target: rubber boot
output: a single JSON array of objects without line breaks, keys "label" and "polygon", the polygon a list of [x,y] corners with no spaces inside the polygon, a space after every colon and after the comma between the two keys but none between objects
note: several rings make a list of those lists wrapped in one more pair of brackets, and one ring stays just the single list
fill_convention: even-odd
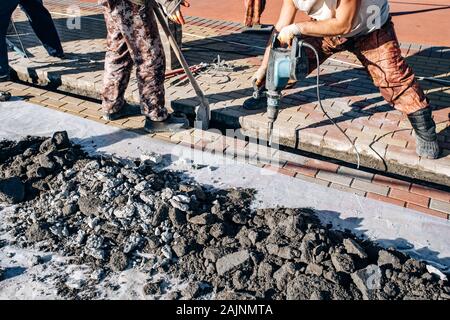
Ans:
[{"label": "rubber boot", "polygon": [[125,103],[123,107],[118,111],[113,113],[104,113],[103,115],[103,119],[107,121],[113,121],[128,117],[133,115],[136,114],[132,109],[131,111],[132,108],[133,107],[126,103]]},{"label": "rubber boot", "polygon": [[408,115],[409,120],[415,132],[416,138],[416,152],[419,156],[431,159],[436,159],[440,156],[440,151],[437,138],[436,130],[436,126],[432,116],[431,108],[425,108]]},{"label": "rubber boot", "polygon": [[274,27],[273,25],[261,24],[255,24],[250,27],[246,27],[241,31],[244,33],[256,33],[271,34],[273,31]]},{"label": "rubber boot", "polygon": [[103,119],[107,121],[113,121],[118,120],[127,116],[121,109],[120,111],[112,113],[104,113],[103,115]]},{"label": "rubber boot", "polygon": [[187,129],[189,126],[189,122],[185,114],[177,113],[176,114],[172,114],[164,121],[153,121],[148,118],[146,118],[144,129],[145,130],[150,133],[166,132],[170,132],[175,133]]},{"label": "rubber boot", "polygon": [[11,96],[12,95],[8,92],[2,91],[0,91],[0,102],[5,102],[9,100],[10,100]]}]

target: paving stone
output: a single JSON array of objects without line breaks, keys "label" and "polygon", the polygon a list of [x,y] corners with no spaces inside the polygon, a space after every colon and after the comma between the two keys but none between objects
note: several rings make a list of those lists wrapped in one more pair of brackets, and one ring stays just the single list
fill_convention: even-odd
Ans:
[{"label": "paving stone", "polygon": [[61,101],[55,100],[51,98],[45,100],[45,105],[46,105],[53,108],[59,108],[66,104],[66,103]]},{"label": "paving stone", "polygon": [[439,200],[431,199],[430,204],[430,208],[435,210],[449,214],[450,214],[450,203],[441,201]]},{"label": "paving stone", "polygon": [[440,200],[446,202],[450,202],[450,192],[435,189],[423,186],[416,184],[412,184],[410,191],[413,193],[425,196],[427,196],[433,199]]},{"label": "paving stone", "polygon": [[388,196],[389,188],[385,186],[382,186],[371,183],[368,182],[363,180],[356,179],[352,181],[351,187],[353,188],[377,194],[384,196]]},{"label": "paving stone", "polygon": [[271,165],[264,165],[264,167],[263,168],[271,171],[274,172],[286,175],[293,177],[296,175],[296,172],[280,167],[278,167]]},{"label": "paving stone", "polygon": [[79,105],[82,106],[88,109],[95,111],[100,111],[101,109],[101,104],[88,101],[85,101]]},{"label": "paving stone", "polygon": [[339,184],[345,186],[350,186],[351,182],[352,182],[353,178],[344,175],[340,175],[340,174],[322,170],[319,170],[319,171],[316,176],[317,178],[329,181],[333,183]]},{"label": "paving stone", "polygon": [[357,179],[366,181],[370,182],[375,174],[367,172],[364,171],[351,168],[344,166],[340,166],[337,172],[341,175],[353,178],[357,178]]},{"label": "paving stone", "polygon": [[323,180],[319,179],[312,178],[312,177],[299,174],[298,173],[295,177],[295,178],[312,183],[321,185],[327,187],[331,184],[329,183],[331,182]]},{"label": "paving stone", "polygon": [[447,219],[448,219],[449,215],[446,213],[445,213],[428,208],[425,208],[421,206],[416,205],[411,203],[407,203],[406,206],[408,208],[423,213],[440,218]]},{"label": "paving stone", "polygon": [[305,175],[311,177],[315,177],[319,169],[311,167],[309,165],[305,163],[305,165],[288,162],[285,164],[285,168],[288,170],[290,170],[302,175]]},{"label": "paving stone", "polygon": [[[99,111],[87,108],[80,113],[80,114],[86,116],[96,119],[99,119],[103,117]],[[125,120],[124,122],[127,120],[125,119],[123,120]]]},{"label": "paving stone", "polygon": [[69,96],[66,96],[62,98],[61,101],[66,102],[66,103],[74,105],[78,105],[84,102],[85,100],[82,99]]},{"label": "paving stone", "polygon": [[394,189],[398,189],[402,190],[407,191],[410,189],[411,183],[406,181],[401,180],[390,177],[384,176],[379,174],[375,174],[372,181],[373,183],[385,186],[387,186]]},{"label": "paving stone", "polygon": [[356,195],[364,197],[367,194],[365,193],[367,192],[352,188],[339,184],[335,183],[331,183],[329,186],[329,187],[342,191],[355,194]]},{"label": "paving stone", "polygon": [[69,112],[77,114],[82,112],[82,111],[86,110],[86,108],[82,106],[70,103],[67,103],[60,108],[66,111],[70,111]]},{"label": "paving stone", "polygon": [[310,159],[304,164],[311,168],[315,168],[316,169],[325,171],[330,172],[337,172],[339,165],[335,164],[336,163],[326,162],[321,160],[315,159]]},{"label": "paving stone", "polygon": [[26,100],[29,102],[33,103],[42,104],[40,105],[44,104],[44,101],[48,99],[47,97],[43,96],[36,96],[32,97]]},{"label": "paving stone", "polygon": [[391,189],[389,195],[389,197],[400,200],[418,205],[424,207],[428,207],[430,201],[429,197],[419,195],[411,193],[407,191],[396,189]]},{"label": "paving stone", "polygon": [[407,202],[396,199],[384,196],[370,192],[367,193],[367,198],[389,203],[402,207],[404,207],[406,203]]},{"label": "paving stone", "polygon": [[66,97],[67,96],[62,94],[49,91],[46,95],[50,98],[54,100],[60,100]]},{"label": "paving stone", "polygon": [[395,161],[405,166],[418,166],[419,164],[419,158],[415,152],[416,151],[409,150],[398,146],[388,145],[388,147],[386,151],[386,160],[390,160]]},{"label": "paving stone", "polygon": [[31,87],[29,87],[22,91],[28,95],[29,94],[30,94],[34,96],[40,96],[48,92],[47,90],[43,90],[38,88]]},{"label": "paving stone", "polygon": [[308,160],[308,158],[304,156],[300,155],[290,152],[283,151],[281,150],[277,150],[274,156],[279,157],[279,158],[288,162],[288,164],[291,163],[296,165],[303,164]]},{"label": "paving stone", "polygon": [[122,124],[127,128],[134,129],[143,129],[143,125],[142,121],[139,121],[131,119]]}]

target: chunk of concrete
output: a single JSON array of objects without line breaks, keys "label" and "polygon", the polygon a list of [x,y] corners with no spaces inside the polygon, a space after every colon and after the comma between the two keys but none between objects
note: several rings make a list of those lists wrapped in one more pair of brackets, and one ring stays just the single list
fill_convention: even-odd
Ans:
[{"label": "chunk of concrete", "polygon": [[237,252],[226,255],[218,259],[216,263],[216,268],[219,275],[222,275],[231,270],[249,261],[250,257],[248,250],[242,250]]},{"label": "chunk of concrete", "polygon": [[382,272],[380,268],[376,265],[372,264],[363,269],[358,270],[351,274],[351,278],[357,287],[361,292],[364,300],[371,300],[375,298],[374,294],[376,290],[380,290],[382,287]]}]

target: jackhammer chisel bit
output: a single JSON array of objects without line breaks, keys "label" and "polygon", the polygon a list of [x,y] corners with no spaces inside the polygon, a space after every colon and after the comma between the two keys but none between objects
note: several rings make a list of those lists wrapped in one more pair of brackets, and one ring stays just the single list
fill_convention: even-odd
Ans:
[{"label": "jackhammer chisel bit", "polygon": [[275,32],[272,39],[266,77],[267,99],[267,112],[269,123],[269,147],[272,143],[272,139],[274,123],[278,117],[282,95],[282,90],[286,88],[290,80],[298,81],[302,78],[306,77],[308,60],[303,48],[303,42],[296,38],[293,39],[292,46],[289,48],[281,46],[276,33]]}]

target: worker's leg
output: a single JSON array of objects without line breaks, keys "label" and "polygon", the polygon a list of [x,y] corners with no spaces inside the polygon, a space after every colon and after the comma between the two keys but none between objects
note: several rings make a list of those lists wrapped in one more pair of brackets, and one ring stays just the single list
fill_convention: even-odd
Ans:
[{"label": "worker's leg", "polygon": [[379,89],[385,100],[395,108],[407,114],[429,107],[429,104],[425,95],[415,78],[412,68],[406,62],[402,56],[392,23],[390,21],[380,29],[370,34],[355,41],[355,53],[372,78],[374,83]]},{"label": "worker's leg", "polygon": [[[300,39],[306,42],[313,46],[316,50],[318,54],[319,60],[319,64],[323,63],[326,59],[335,53],[346,50],[346,43],[349,41],[345,38],[333,37],[318,38],[320,37],[303,37]],[[317,61],[315,53],[310,49],[306,47],[306,53],[308,57],[308,73],[310,73],[317,68]]]},{"label": "worker's leg", "polygon": [[128,85],[132,68],[132,59],[120,27],[117,20],[113,15],[114,8],[110,7],[109,2],[104,0],[104,14],[107,31],[107,45],[105,59],[105,68],[103,84],[102,101],[102,106],[103,112],[107,115],[119,112],[122,108],[125,102],[124,97],[125,91]]},{"label": "worker's leg", "polygon": [[128,1],[118,3],[112,12],[112,16],[115,24],[119,27],[124,37],[137,70],[137,80],[141,103],[141,112],[153,121],[162,121],[168,118],[168,112],[165,106],[165,91],[164,87],[165,73],[165,57],[154,14],[151,8],[134,4]]},{"label": "worker's leg", "polygon": [[380,29],[364,37],[360,38],[355,41],[355,53],[366,68],[385,100],[395,108],[407,114],[416,134],[417,142],[417,153],[422,156],[433,158],[439,157],[439,149],[437,141],[435,124],[432,118],[429,102],[420,86],[415,78],[414,72],[401,55],[401,51],[399,45],[392,22],[390,21]]},{"label": "worker's leg", "polygon": [[0,82],[9,79],[8,48],[6,42],[6,37],[11,16],[18,4],[19,0],[2,0],[0,3]]},{"label": "worker's leg", "polygon": [[245,0],[244,2],[246,13],[245,20],[245,24],[248,28],[255,25],[259,25],[260,23],[261,16],[265,8],[266,4],[266,0]]},{"label": "worker's leg", "polygon": [[64,54],[60,39],[56,29],[52,18],[48,10],[44,6],[42,0],[20,0],[20,4],[27,16],[33,29],[37,36],[40,40],[47,51],[49,55],[57,57],[63,57]]}]

